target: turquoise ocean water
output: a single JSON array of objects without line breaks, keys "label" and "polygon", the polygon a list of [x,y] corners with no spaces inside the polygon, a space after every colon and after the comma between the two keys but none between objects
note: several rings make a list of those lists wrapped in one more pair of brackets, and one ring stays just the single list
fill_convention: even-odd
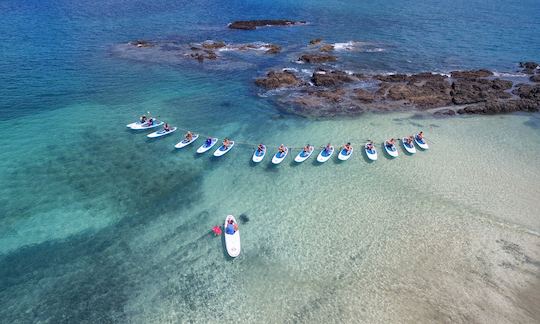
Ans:
[{"label": "turquoise ocean water", "polygon": [[[261,96],[252,80],[270,68],[305,68],[293,62],[299,47],[318,36],[331,43],[364,42],[375,50],[343,54],[337,68],[365,72],[410,72],[486,68],[502,73],[515,73],[519,60],[540,60],[539,2],[425,1],[153,1],[54,1],[1,1],[0,54],[0,318],[7,323],[212,322],[485,322],[532,323],[539,318],[528,290],[537,283],[540,258],[540,168],[540,117],[536,114],[439,119],[407,113],[367,114],[351,119],[311,120],[281,114],[270,97]],[[272,152],[281,142],[294,147],[351,141],[357,149],[350,161],[293,165],[291,156],[280,166],[250,164],[252,148],[239,145],[221,159],[195,155],[196,145],[177,152],[173,147],[182,133],[153,141],[124,127],[147,111],[182,128],[248,143],[266,142]],[[260,41],[281,44],[285,53],[269,59],[247,58],[239,66],[211,66],[168,61],[136,60],[118,56],[115,47],[134,39],[185,42],[213,39],[239,43]],[[382,155],[372,164],[360,155],[360,146],[369,138],[379,145],[384,139],[409,134],[422,129],[431,141],[431,150],[390,160]],[[246,215],[249,221],[241,224],[242,255],[234,261],[226,257],[221,240],[208,234],[212,226],[222,223],[227,214]],[[308,21],[306,26],[239,31],[225,28],[230,20],[283,17]]]}]

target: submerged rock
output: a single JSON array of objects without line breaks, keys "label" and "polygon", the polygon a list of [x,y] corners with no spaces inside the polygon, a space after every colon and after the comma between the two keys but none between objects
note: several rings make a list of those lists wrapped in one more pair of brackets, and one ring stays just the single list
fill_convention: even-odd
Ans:
[{"label": "submerged rock", "polygon": [[296,21],[279,19],[277,20],[256,20],[238,21],[234,21],[227,26],[232,29],[250,30],[254,30],[258,27],[267,26],[291,26],[305,24],[305,21]]},{"label": "submerged rock", "polygon": [[337,61],[337,57],[333,55],[325,54],[304,54],[298,59],[307,63],[315,63],[332,62]]},{"label": "submerged rock", "polygon": [[266,77],[257,79],[255,81],[256,84],[267,89],[275,89],[279,88],[297,86],[301,84],[301,80],[294,73],[287,71],[271,71],[267,73]]},{"label": "submerged rock", "polygon": [[321,46],[319,50],[322,52],[328,52],[333,51],[335,47],[333,46],[335,45],[330,44],[326,44],[322,46]]},{"label": "submerged rock", "polygon": [[323,39],[321,38],[315,38],[317,39],[313,39],[309,41],[309,45],[316,45],[322,42]]},{"label": "submerged rock", "polygon": [[143,40],[136,40],[129,43],[130,44],[137,47],[142,48],[146,48],[155,46],[151,43],[151,42]]},{"label": "submerged rock", "polygon": [[206,41],[202,43],[202,47],[205,49],[211,49],[213,50],[225,47],[227,45],[222,41]]}]

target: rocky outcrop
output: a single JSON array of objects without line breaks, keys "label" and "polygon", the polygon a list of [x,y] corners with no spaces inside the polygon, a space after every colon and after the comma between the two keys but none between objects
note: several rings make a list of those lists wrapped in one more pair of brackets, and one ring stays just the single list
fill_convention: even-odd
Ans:
[{"label": "rocky outcrop", "polygon": [[278,19],[280,20],[258,20],[238,21],[234,21],[227,26],[232,29],[250,30],[254,30],[258,27],[267,26],[291,26],[305,24],[305,21],[297,21]]},{"label": "rocky outcrop", "polygon": [[538,112],[540,108],[540,102],[532,100],[524,99],[517,100],[502,100],[488,101],[484,103],[468,106],[457,110],[457,114],[495,114],[516,112],[520,111],[527,112]]},{"label": "rocky outcrop", "polygon": [[511,92],[523,99],[528,99],[533,100],[540,101],[540,85],[538,84],[530,85],[532,84],[518,84],[514,90]]},{"label": "rocky outcrop", "polygon": [[330,44],[324,44],[326,45],[322,45],[319,50],[322,52],[329,52],[334,50],[334,45]]},{"label": "rocky outcrop", "polygon": [[337,57],[332,55],[326,54],[304,54],[298,59],[301,61],[308,63],[317,63],[332,62],[337,61]]},{"label": "rocky outcrop", "polygon": [[[522,69],[522,72],[527,74],[531,74],[535,73],[535,70],[537,70],[539,66],[539,64],[535,62],[520,62],[519,65]],[[537,73],[539,72],[537,71],[536,71]]]},{"label": "rocky outcrop", "polygon": [[143,40],[136,40],[131,42],[128,44],[135,46],[139,48],[146,48],[155,46],[151,43],[151,42]]},{"label": "rocky outcrop", "polygon": [[256,84],[267,89],[274,89],[288,87],[297,86],[301,84],[301,79],[295,76],[292,72],[286,71],[271,71],[267,73],[266,77],[257,79],[255,81]]},{"label": "rocky outcrop", "polygon": [[330,71],[318,70],[320,71],[315,71],[312,75],[311,79],[312,83],[316,86],[330,87],[334,87],[342,84],[352,82],[356,80],[348,74],[344,72],[340,71]]},{"label": "rocky outcrop", "polygon": [[281,52],[281,46],[280,46],[273,44],[268,44],[266,52],[268,54],[277,54]]},{"label": "rocky outcrop", "polygon": [[491,71],[483,69],[478,69],[480,70],[460,71],[453,71],[451,72],[451,76],[452,78],[461,79],[459,78],[472,79],[483,78],[492,76],[493,74]]},{"label": "rocky outcrop", "polygon": [[309,41],[309,45],[317,45],[321,43],[323,39],[321,38],[315,38],[317,39],[313,39]]},{"label": "rocky outcrop", "polygon": [[209,49],[213,50],[225,47],[227,45],[222,41],[206,41],[201,44],[204,49]]},{"label": "rocky outcrop", "polygon": [[506,99],[511,97],[511,94],[505,91],[512,87],[512,81],[497,79],[492,80],[484,79],[461,79],[453,82],[451,95],[452,97],[452,102],[457,105],[476,103],[486,101],[489,99]]},{"label": "rocky outcrop", "polygon": [[367,90],[360,88],[354,90],[354,93],[357,100],[363,103],[370,103],[374,102],[376,98],[375,94]]}]

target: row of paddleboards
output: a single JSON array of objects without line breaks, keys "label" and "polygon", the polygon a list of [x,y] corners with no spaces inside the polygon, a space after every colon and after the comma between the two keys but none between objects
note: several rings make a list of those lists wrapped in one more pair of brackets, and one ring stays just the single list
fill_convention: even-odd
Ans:
[{"label": "row of paddleboards", "polygon": [[[414,143],[423,150],[427,150],[429,147],[424,138],[421,138],[415,133],[413,142],[409,143],[406,137],[401,138],[403,148],[410,154],[416,154],[416,149]],[[127,125],[128,128],[135,130],[144,130],[156,128],[165,123],[152,118],[150,122],[135,122]],[[323,163],[329,160],[333,155],[335,150],[333,146],[321,150],[317,157],[318,162]],[[218,138],[209,138],[197,149],[197,153],[202,154],[213,148],[218,141]],[[374,161],[378,159],[377,151],[372,143],[369,142],[364,145],[364,150],[368,159]],[[314,147],[310,145],[307,151],[303,150],[295,156],[294,162],[301,163],[308,159],[314,151]],[[267,149],[265,145],[262,145],[262,149],[257,148],[253,154],[252,159],[253,163],[258,163],[262,161],[266,155]],[[285,147],[284,149],[276,153],[272,158],[272,163],[278,165],[288,156],[289,148]],[[217,157],[224,155],[234,147],[235,141],[230,141],[228,146],[222,145],[215,150],[213,155]],[[149,138],[156,138],[174,133],[178,127],[173,127],[168,130],[163,129],[146,135]],[[386,141],[383,145],[388,155],[392,157],[398,157],[399,154],[396,145]],[[199,134],[193,134],[191,139],[185,139],[175,145],[175,148],[180,149],[185,147],[196,141],[199,137]],[[344,161],[348,160],[353,155],[353,147],[348,150],[341,147],[338,157],[339,160]]]}]

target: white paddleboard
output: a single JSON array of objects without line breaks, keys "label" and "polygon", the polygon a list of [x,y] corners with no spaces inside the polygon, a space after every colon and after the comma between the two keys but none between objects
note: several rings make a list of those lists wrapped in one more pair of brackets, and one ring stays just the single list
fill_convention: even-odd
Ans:
[{"label": "white paddleboard", "polygon": [[338,159],[344,161],[348,160],[352,155],[353,151],[353,150],[352,146],[351,149],[348,154],[347,154],[345,149],[343,147],[340,151],[339,156],[338,154]]},{"label": "white paddleboard", "polygon": [[365,152],[368,158],[369,159],[373,161],[377,160],[378,156],[377,157],[377,152],[374,146],[373,147],[370,151],[368,148],[368,143],[366,143],[364,147]]},{"label": "white paddleboard", "polygon": [[278,152],[273,156],[272,161],[273,164],[280,164],[285,158],[288,154],[288,150],[289,151],[287,147],[285,147],[285,152],[281,153],[282,152]]},{"label": "white paddleboard", "polygon": [[155,138],[163,136],[168,135],[175,132],[177,129],[177,127],[174,127],[169,130],[170,131],[161,130],[151,133],[146,136],[149,138]]},{"label": "white paddleboard", "polygon": [[187,139],[185,139],[175,145],[176,146],[174,147],[179,149],[184,147],[192,143],[199,138],[199,134],[192,134],[192,138],[189,142]]},{"label": "white paddleboard", "polygon": [[414,141],[411,142],[411,144],[408,144],[406,141],[407,137],[406,139],[405,137],[401,139],[402,143],[402,144],[404,148],[408,153],[412,154],[416,153],[416,149],[414,145]]},{"label": "white paddleboard", "polygon": [[386,140],[384,144],[383,144],[386,151],[391,157],[398,157],[398,153],[397,148],[395,144],[390,147],[386,146],[387,143]]},{"label": "white paddleboard", "polygon": [[257,148],[253,154],[252,159],[253,162],[258,163],[262,161],[266,154],[266,150],[267,150],[265,145],[262,145],[263,147],[262,151],[259,151]]},{"label": "white paddleboard", "polygon": [[133,130],[142,130],[155,128],[163,125],[165,123],[164,122],[156,120],[155,120],[152,125],[149,125],[148,122],[143,123],[137,122],[126,125]]},{"label": "white paddleboard", "polygon": [[240,235],[239,230],[235,231],[234,234],[227,234],[227,227],[228,223],[231,218],[236,225],[237,223],[234,217],[235,216],[230,215],[229,214],[226,218],[224,225],[224,230],[223,232],[225,236],[225,244],[227,252],[231,257],[236,257],[240,254],[241,248],[240,239]]},{"label": "white paddleboard", "polygon": [[230,151],[233,147],[235,143],[234,141],[230,141],[230,145],[226,148],[222,145],[217,149],[216,150],[213,155],[216,157],[219,157],[225,154]]},{"label": "white paddleboard", "polygon": [[317,161],[323,163],[327,161],[333,155],[334,151],[334,147],[332,145],[329,152],[326,151],[326,149],[321,150],[317,157]]},{"label": "white paddleboard", "polygon": [[200,153],[204,153],[209,150],[217,143],[218,139],[219,138],[213,138],[212,137],[211,142],[208,146],[205,139],[205,143],[202,145],[197,149],[197,153],[202,154]]},{"label": "white paddleboard", "polygon": [[302,148],[302,151],[296,156],[294,160],[299,163],[303,162],[304,161],[310,157],[314,151],[314,147],[313,146],[309,146],[311,150],[306,153]]},{"label": "white paddleboard", "polygon": [[426,139],[418,139],[418,134],[415,134],[414,136],[414,140],[419,147],[425,150],[429,149],[429,147],[425,140]]}]

